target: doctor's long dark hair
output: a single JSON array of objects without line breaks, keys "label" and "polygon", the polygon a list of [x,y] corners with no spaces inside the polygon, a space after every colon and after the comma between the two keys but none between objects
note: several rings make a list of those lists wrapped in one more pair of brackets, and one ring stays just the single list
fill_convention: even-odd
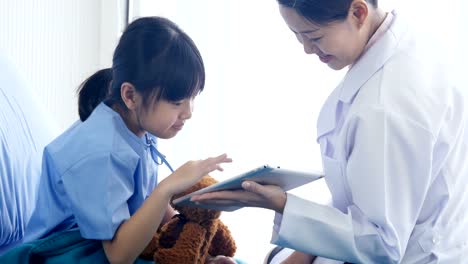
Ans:
[{"label": "doctor's long dark hair", "polygon": [[[311,21],[320,25],[326,25],[332,22],[337,21],[341,21],[346,19],[350,7],[353,0],[276,0],[280,5],[294,9],[298,14]],[[378,0],[364,0],[376,8],[378,5]]]},{"label": "doctor's long dark hair", "polygon": [[120,104],[124,106],[120,92],[121,85],[125,82],[131,83],[139,93],[143,96],[145,104],[163,99],[169,101],[178,101],[195,95],[203,90],[205,82],[205,73],[203,60],[198,49],[190,37],[179,28],[176,24],[165,18],[159,17],[143,17],[132,22],[123,33],[114,52],[112,68],[100,70],[83,82],[78,89],[78,100],[79,116],[82,121],[86,120],[97,105],[103,101],[109,105]]}]

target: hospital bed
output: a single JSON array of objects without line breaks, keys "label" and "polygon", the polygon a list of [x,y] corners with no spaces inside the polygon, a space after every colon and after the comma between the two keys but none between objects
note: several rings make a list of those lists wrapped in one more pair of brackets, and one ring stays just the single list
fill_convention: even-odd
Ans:
[{"label": "hospital bed", "polygon": [[38,97],[17,68],[4,54],[0,53],[0,255],[8,249],[20,242],[23,236],[25,227],[34,208],[40,173],[43,148],[58,134],[59,130],[53,119],[42,106]]}]

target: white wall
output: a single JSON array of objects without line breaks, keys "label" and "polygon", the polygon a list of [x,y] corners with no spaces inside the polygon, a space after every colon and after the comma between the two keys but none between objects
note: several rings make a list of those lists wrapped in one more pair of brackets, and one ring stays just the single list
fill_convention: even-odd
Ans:
[{"label": "white wall", "polygon": [[109,66],[112,53],[118,34],[119,27],[117,13],[118,8],[117,1],[111,0],[0,0],[0,50],[12,60],[24,74],[27,80],[37,93],[38,100],[44,103],[61,128],[65,129],[78,118],[77,107],[76,89],[82,81],[95,71],[102,67]]}]

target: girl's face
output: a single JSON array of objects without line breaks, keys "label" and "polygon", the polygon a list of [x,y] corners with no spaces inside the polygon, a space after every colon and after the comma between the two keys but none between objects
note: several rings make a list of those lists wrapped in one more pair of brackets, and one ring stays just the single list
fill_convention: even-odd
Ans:
[{"label": "girl's face", "polygon": [[147,131],[159,138],[168,139],[173,137],[183,128],[185,121],[191,118],[193,109],[194,100],[196,95],[189,98],[174,102],[170,102],[166,100],[160,100],[156,102],[151,102],[145,104],[142,96],[131,83],[124,82],[121,87],[121,97],[127,109],[123,109],[117,105],[112,106],[114,110],[120,114],[128,128],[139,137],[142,137]]},{"label": "girl's face", "polygon": [[194,104],[194,97],[175,102],[170,102],[163,100],[157,102],[149,105],[147,110],[142,109],[138,111],[138,121],[139,125],[143,131],[146,131],[154,135],[159,138],[168,139],[174,137],[183,128],[185,121],[191,118]]},{"label": "girl's face", "polygon": [[294,9],[286,7],[280,5],[280,12],[287,25],[294,33],[299,42],[303,45],[305,53],[310,54],[316,54],[321,62],[325,63],[331,68],[335,70],[339,70],[355,62],[363,51],[366,43],[368,39],[365,36],[360,18],[353,15],[352,13],[343,21],[334,22],[325,26],[322,26],[312,22],[298,14]]}]

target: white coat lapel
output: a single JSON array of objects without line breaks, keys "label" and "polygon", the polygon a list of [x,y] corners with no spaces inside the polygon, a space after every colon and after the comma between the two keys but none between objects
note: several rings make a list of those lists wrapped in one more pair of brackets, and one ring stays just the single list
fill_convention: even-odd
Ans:
[{"label": "white coat lapel", "polygon": [[407,29],[407,28],[394,11],[392,13],[394,17],[390,27],[379,40],[370,47],[357,62],[353,65],[345,76],[343,82],[343,87],[340,96],[340,100],[347,103],[351,102],[354,97],[362,86],[379,70],[380,70],[390,57],[395,53],[402,38]]},{"label": "white coat lapel", "polygon": [[329,96],[322,107],[318,118],[317,127],[317,141],[322,136],[326,134],[331,131],[333,131],[336,126],[337,120],[336,121],[337,114],[336,114],[339,97],[341,92],[342,82],[333,90],[333,92]]},{"label": "white coat lapel", "polygon": [[334,130],[340,118],[341,113],[337,113],[339,102],[347,103],[351,103],[353,99],[359,90],[378,70],[382,68],[384,64],[394,53],[403,35],[407,29],[404,23],[401,22],[394,11],[393,13],[394,17],[392,25],[376,43],[370,47],[368,51],[351,67],[341,82],[330,95],[323,106],[318,118],[317,127],[317,141],[322,136]]}]

